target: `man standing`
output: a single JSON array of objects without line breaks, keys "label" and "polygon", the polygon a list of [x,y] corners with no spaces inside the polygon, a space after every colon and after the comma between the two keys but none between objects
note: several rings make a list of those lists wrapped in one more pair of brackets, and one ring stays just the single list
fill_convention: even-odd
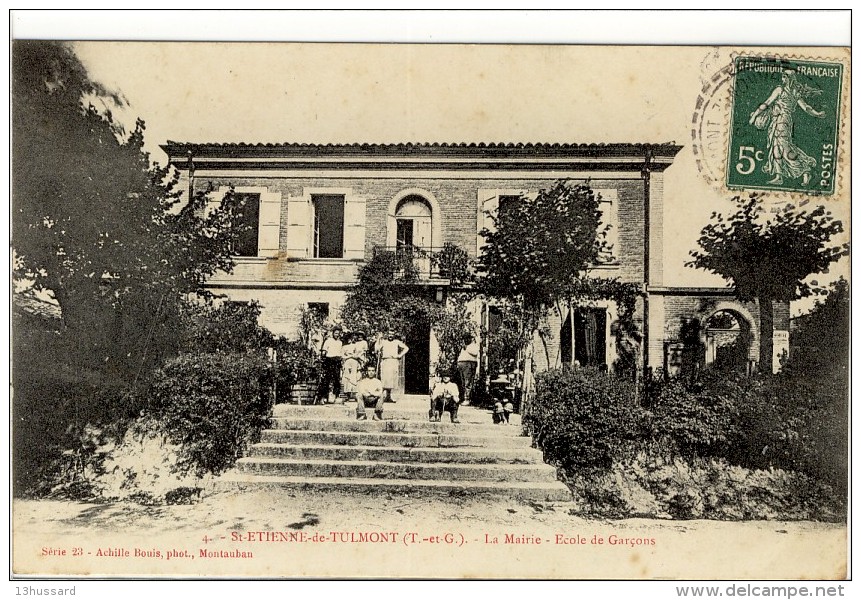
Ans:
[{"label": "man standing", "polygon": [[342,328],[336,325],[332,330],[330,336],[325,339],[321,350],[322,366],[322,379],[319,394],[320,403],[334,403],[340,395],[341,389],[341,377],[343,345],[341,340]]},{"label": "man standing", "polygon": [[383,408],[383,383],[376,377],[376,368],[373,364],[369,364],[365,370],[365,377],[358,382],[356,386],[356,392],[357,406],[356,410],[357,420],[367,420],[366,411],[368,404],[372,404],[374,408],[374,413],[373,420],[382,420]]},{"label": "man standing", "polygon": [[460,353],[457,360],[457,368],[461,380],[464,403],[468,405],[473,387],[477,370],[480,350],[478,342],[472,337],[466,340],[467,344]]}]

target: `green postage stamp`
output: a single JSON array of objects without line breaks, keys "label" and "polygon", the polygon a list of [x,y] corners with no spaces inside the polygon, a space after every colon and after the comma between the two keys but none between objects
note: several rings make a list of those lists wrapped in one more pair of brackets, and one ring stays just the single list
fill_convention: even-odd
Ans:
[{"label": "green postage stamp", "polygon": [[735,58],[731,124],[727,161],[727,187],[737,189],[757,189],[831,195],[835,193],[843,69],[840,63],[806,61],[769,57],[745,57]]}]

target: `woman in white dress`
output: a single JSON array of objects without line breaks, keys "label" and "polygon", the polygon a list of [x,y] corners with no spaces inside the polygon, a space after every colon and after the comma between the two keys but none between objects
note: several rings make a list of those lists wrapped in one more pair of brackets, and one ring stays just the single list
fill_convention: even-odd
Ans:
[{"label": "woman in white dress", "polygon": [[344,346],[343,353],[343,366],[342,389],[346,394],[348,398],[355,398],[356,386],[361,378],[363,369],[367,363],[368,345],[364,332],[358,331],[352,334],[350,343]]}]

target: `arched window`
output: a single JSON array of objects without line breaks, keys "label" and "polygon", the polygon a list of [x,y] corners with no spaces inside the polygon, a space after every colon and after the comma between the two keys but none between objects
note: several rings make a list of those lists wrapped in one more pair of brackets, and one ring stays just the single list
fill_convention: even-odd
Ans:
[{"label": "arched window", "polygon": [[433,218],[431,206],[424,198],[418,195],[409,195],[400,200],[395,211],[396,233],[396,244],[397,248],[412,247],[430,250],[433,245],[432,241],[433,233]]}]

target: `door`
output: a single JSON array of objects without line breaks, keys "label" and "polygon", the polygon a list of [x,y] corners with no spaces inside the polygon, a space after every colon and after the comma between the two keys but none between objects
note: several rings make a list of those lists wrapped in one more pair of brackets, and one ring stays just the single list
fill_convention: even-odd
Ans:
[{"label": "door", "polygon": [[429,394],[430,366],[430,326],[416,326],[405,341],[410,350],[404,357],[404,390],[406,394]]},{"label": "door", "polygon": [[606,368],[606,310],[602,308],[577,308],[574,314],[574,358],[582,366],[591,366],[601,368]]}]

